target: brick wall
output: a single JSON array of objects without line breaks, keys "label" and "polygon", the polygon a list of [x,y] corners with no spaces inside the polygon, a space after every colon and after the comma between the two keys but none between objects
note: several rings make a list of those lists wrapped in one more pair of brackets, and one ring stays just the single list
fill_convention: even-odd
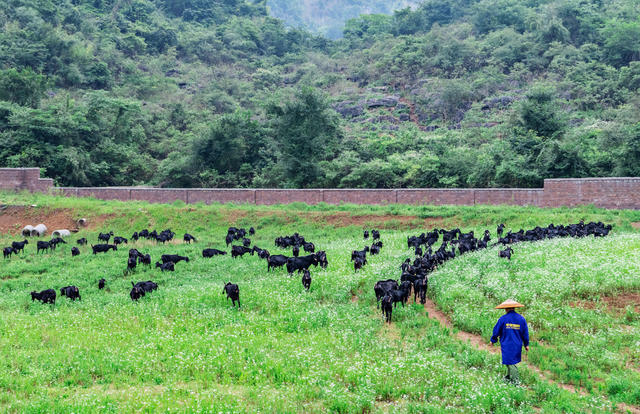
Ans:
[{"label": "brick wall", "polygon": [[51,188],[53,188],[53,180],[48,178],[40,179],[40,168],[0,168],[0,189],[9,190],[25,190],[41,192],[47,192]]},{"label": "brick wall", "polygon": [[545,180],[541,205],[546,207],[563,206],[571,206],[592,204],[598,207],[614,209],[640,209],[640,178],[596,178],[574,179],[555,179]]},{"label": "brick wall", "polygon": [[392,204],[397,202],[397,190],[377,189],[327,189],[322,190],[324,198],[322,201],[331,204],[349,203],[358,204]]},{"label": "brick wall", "polygon": [[397,202],[401,204],[417,204],[440,205],[475,205],[475,189],[401,189],[397,191]]},{"label": "brick wall", "polygon": [[474,204],[501,205],[539,206],[541,202],[544,190],[540,189],[476,189],[474,193]]},{"label": "brick wall", "polygon": [[256,189],[255,192],[255,204],[264,204],[268,205],[275,204],[285,204],[295,202],[301,202],[309,204],[316,204],[323,201],[322,198],[322,190],[297,190],[275,189]]},{"label": "brick wall", "polygon": [[188,202],[193,203],[202,202],[206,204],[210,204],[215,202],[226,203],[232,202],[233,203],[255,203],[255,191],[247,189],[189,189],[187,192]]},{"label": "brick wall", "polygon": [[91,197],[107,200],[138,200],[156,203],[170,203],[176,200],[181,200],[187,203],[203,202],[209,204],[216,202],[226,203],[273,204],[285,204],[295,202],[314,204],[321,202],[332,204],[346,203],[363,204],[393,204],[464,205],[525,205],[548,207],[572,206],[593,204],[598,207],[617,209],[640,209],[640,178],[595,178],[573,179],[545,179],[543,189],[335,189],[171,189],[128,187],[55,188],[51,179],[42,179],[38,168],[0,168],[0,189],[9,190],[27,190],[37,192],[54,192],[71,197]]}]

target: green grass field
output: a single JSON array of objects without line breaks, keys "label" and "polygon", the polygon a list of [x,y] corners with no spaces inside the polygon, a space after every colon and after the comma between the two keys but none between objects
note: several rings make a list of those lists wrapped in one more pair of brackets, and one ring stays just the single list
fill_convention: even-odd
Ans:
[{"label": "green grass field", "polygon": [[[35,238],[28,244],[25,254],[0,262],[0,402],[0,411],[7,412],[416,412],[610,412],[621,401],[632,407],[640,407],[640,317],[633,301],[621,307],[613,298],[633,298],[640,290],[640,236],[630,224],[640,220],[640,212],[600,210],[592,207],[552,209],[508,207],[471,207],[318,205],[254,206],[125,203],[0,192],[2,204],[33,205],[24,214],[34,219],[56,211],[100,225],[73,235],[54,253],[35,256]],[[372,288],[376,280],[400,277],[399,264],[413,253],[406,248],[406,237],[435,227],[459,227],[464,231],[490,229],[493,237],[499,221],[514,230],[549,224],[568,224],[581,220],[600,220],[615,225],[611,236],[605,239],[557,240],[515,245],[511,262],[497,259],[497,247],[451,260],[430,276],[429,297],[450,316],[457,329],[483,335],[488,343],[491,328],[502,313],[492,307],[509,297],[528,304],[522,312],[529,321],[533,340],[527,363],[549,372],[556,383],[574,384],[586,391],[586,395],[574,394],[544,380],[523,366],[521,387],[503,384],[500,357],[455,339],[451,331],[426,315],[423,305],[413,304],[393,310],[393,324],[384,324]],[[289,277],[284,270],[266,273],[266,262],[256,256],[201,258],[203,247],[225,248],[224,236],[229,225],[257,228],[252,242],[274,254],[291,252],[273,247],[274,237],[298,232],[328,254],[328,269],[312,268],[312,290],[305,292],[297,275]],[[77,238],[85,237],[95,245],[98,231],[110,230],[125,237],[142,228],[173,229],[180,243],[162,246],[145,240],[96,257],[87,246],[79,257],[71,257],[70,250]],[[130,276],[123,273],[131,246],[151,255],[154,262],[165,252],[190,256],[190,262],[177,264],[175,273],[140,268]],[[356,275],[349,259],[351,250],[363,248],[362,226],[381,228],[384,248]],[[75,303],[59,296],[55,306],[30,301],[29,291],[77,284],[83,300]],[[159,284],[159,289],[134,304],[129,297],[131,282],[151,279]],[[221,292],[228,280],[240,285],[241,309],[233,308]],[[16,225],[0,236],[0,248],[19,238]],[[196,244],[186,246],[180,241],[185,230],[199,238]],[[106,291],[96,289],[99,278],[107,279]]]}]

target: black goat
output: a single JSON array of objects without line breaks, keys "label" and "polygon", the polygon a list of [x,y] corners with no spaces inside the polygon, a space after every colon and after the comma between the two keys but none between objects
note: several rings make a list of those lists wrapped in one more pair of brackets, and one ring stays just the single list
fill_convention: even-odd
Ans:
[{"label": "black goat", "polygon": [[117,247],[116,245],[104,244],[99,244],[95,245],[91,245],[92,249],[94,255],[101,252],[107,252],[112,249],[112,250],[117,251]]},{"label": "black goat", "polygon": [[393,298],[391,294],[386,294],[382,299],[381,309],[387,323],[391,323],[392,314],[393,308]]},{"label": "black goat", "polygon": [[110,233],[99,233],[98,238],[99,241],[103,241],[106,243],[108,243],[111,237],[114,234],[113,231],[108,232]]},{"label": "black goat", "polygon": [[268,272],[272,268],[276,268],[285,266],[287,264],[289,257],[282,255],[272,255],[267,258],[268,268]]},{"label": "black goat", "polygon": [[127,262],[127,266],[126,273],[131,272],[135,270],[138,262],[137,259],[137,257],[129,257]]},{"label": "black goat", "polygon": [[150,254],[143,254],[145,255],[140,254],[140,256],[138,256],[139,263],[144,264],[142,265],[150,266],[151,264],[151,258]]},{"label": "black goat", "polygon": [[72,286],[67,286],[60,289],[60,292],[61,296],[66,296],[73,301],[77,299],[81,300],[81,297],[79,293],[79,288],[75,286],[71,285]]},{"label": "black goat", "polygon": [[41,251],[47,251],[51,249],[51,246],[49,242],[45,241],[38,241],[37,244],[37,253],[39,253]]},{"label": "black goat", "polygon": [[233,284],[229,282],[224,285],[222,293],[224,294],[225,292],[227,296],[227,300],[230,299],[232,300],[232,306],[236,306],[235,305],[236,300],[238,303],[238,307],[240,307],[239,290],[239,288],[237,284]]},{"label": "black goat", "polygon": [[161,261],[164,263],[170,262],[177,263],[184,260],[185,262],[189,262],[189,258],[185,256],[164,254],[166,255],[161,255]]},{"label": "black goat", "polygon": [[11,254],[16,253],[15,249],[12,247],[6,247],[4,248],[3,249],[3,255],[5,259],[11,257]]},{"label": "black goat", "polygon": [[241,257],[245,254],[249,253],[254,256],[254,250],[244,246],[238,246],[234,245],[231,250],[231,254],[232,258],[235,258],[239,256]]},{"label": "black goat", "polygon": [[20,241],[22,242],[16,241],[12,242],[12,244],[11,246],[16,254],[24,250],[25,245],[28,244],[28,240],[24,239],[26,240]]},{"label": "black goat", "polygon": [[319,263],[318,258],[316,254],[304,256],[298,257],[294,257],[288,258],[286,265],[287,270],[289,274],[290,274],[297,270],[299,272],[306,270],[312,265],[317,266]]},{"label": "black goat", "polygon": [[53,289],[49,289],[38,292],[40,293],[33,291],[31,293],[32,301],[36,300],[36,299],[41,301],[43,303],[48,303],[55,304],[56,296],[56,291]]},{"label": "black goat", "polygon": [[167,271],[175,271],[175,269],[174,262],[169,261],[164,263],[156,262],[156,268],[160,268],[160,269],[162,272]]},{"label": "black goat", "polygon": [[223,251],[215,249],[203,249],[202,254],[203,257],[206,258],[210,258],[217,255],[225,255],[228,253],[225,251]]},{"label": "black goat", "polygon": [[145,293],[143,289],[137,286],[133,285],[133,281],[132,284],[133,286],[130,292],[130,296],[133,301],[137,301],[140,297],[144,297]]},{"label": "black goat", "polygon": [[302,284],[304,288],[308,291],[310,289],[311,281],[310,271],[305,269],[302,278]]},{"label": "black goat", "polygon": [[128,239],[127,239],[123,237],[117,236],[115,237],[114,237],[113,241],[115,245],[123,244],[128,244]]},{"label": "black goat", "polygon": [[514,250],[510,247],[507,248],[507,249],[499,251],[499,257],[502,258],[507,258],[509,261]]},{"label": "black goat", "polygon": [[428,284],[428,280],[425,276],[425,278],[419,278],[415,280],[413,284],[414,294],[414,302],[417,302],[416,298],[419,298],[422,305],[426,302],[426,296]]},{"label": "black goat", "polygon": [[374,290],[376,297],[377,304],[379,304],[379,301],[386,295],[393,290],[398,289],[399,286],[396,280],[390,279],[379,281],[374,285]]}]

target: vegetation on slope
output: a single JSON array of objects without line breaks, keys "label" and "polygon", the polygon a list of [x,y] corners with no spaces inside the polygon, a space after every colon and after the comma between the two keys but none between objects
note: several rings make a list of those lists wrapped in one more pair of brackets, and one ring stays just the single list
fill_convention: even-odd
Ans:
[{"label": "vegetation on slope", "polygon": [[[409,215],[449,221],[445,224],[470,223],[461,230],[491,228],[504,219],[515,227],[593,219],[616,223],[615,232],[630,231],[629,223],[638,219],[638,212],[591,209],[545,209],[510,207],[437,207],[382,206],[369,209],[362,206],[210,206],[160,205],[8,194],[2,198],[12,204],[38,204],[28,214],[59,208],[72,208],[74,217],[88,217],[90,223],[105,215],[109,218],[98,227],[77,233],[54,253],[35,256],[35,246],[29,243],[25,254],[3,262],[0,302],[0,323],[5,329],[0,348],[11,355],[0,368],[0,379],[6,392],[0,404],[8,411],[132,412],[142,410],[245,411],[294,412],[302,407],[309,412],[415,411],[522,412],[606,412],[612,408],[598,386],[586,397],[570,393],[539,379],[527,369],[522,369],[523,387],[511,387],[502,382],[503,371],[499,357],[456,340],[416,303],[394,309],[392,326],[384,324],[371,287],[376,280],[399,276],[399,265],[409,254],[405,236],[427,229],[382,230],[384,249],[360,272],[354,273],[349,260],[350,251],[363,245],[360,226],[327,227],[322,220],[309,221],[307,213],[395,216]],[[298,231],[328,253],[329,269],[312,268],[311,292],[304,291],[298,277],[288,277],[283,271],[265,273],[266,263],[253,255],[238,260],[227,256],[204,260],[199,253],[203,247],[223,248],[227,225],[256,226],[255,243],[275,253],[290,253],[273,247],[274,237]],[[98,231],[112,230],[126,236],[145,227],[171,228],[180,235],[187,230],[199,239],[199,243],[158,245],[145,241],[127,245],[152,254],[153,259],[166,252],[191,256],[190,262],[177,264],[175,273],[140,268],[134,274],[123,276],[128,249],[93,256],[86,247],[77,258],[69,252],[74,239],[85,236],[94,243]],[[562,341],[552,342],[559,352],[551,352],[541,324],[557,324],[557,317],[547,312],[549,294],[539,302],[532,299],[523,313],[533,321],[533,341],[529,360],[552,365],[565,360],[565,354],[576,348]],[[74,303],[60,297],[54,307],[31,302],[28,291],[70,284],[80,286],[82,300]],[[156,280],[160,288],[134,304],[128,297],[131,280]],[[601,240],[598,246],[617,256],[614,246],[634,247],[638,242],[636,232]],[[240,284],[242,309],[232,308],[220,291],[228,280]],[[614,364],[634,358],[626,350],[607,346],[606,353]],[[456,260],[485,260],[493,266],[503,266],[494,250]],[[481,325],[490,324],[501,315],[486,299]],[[512,265],[516,274],[530,269],[519,245]],[[575,308],[572,314],[612,323],[612,319]],[[446,267],[432,277],[438,293],[444,288]],[[536,259],[544,244],[532,244],[521,248]],[[628,334],[637,336],[638,318],[624,321]],[[592,277],[586,272],[577,272],[571,279],[588,285]],[[97,279],[107,278],[107,291],[97,290]],[[473,302],[475,286],[458,303]],[[1,246],[16,237],[0,234]],[[610,398],[622,398],[624,393],[608,392]],[[582,241],[566,240],[578,243],[577,251],[587,246]],[[597,295],[601,288],[594,285],[590,291]],[[451,301],[443,297],[442,305],[448,307]],[[555,281],[565,280],[561,272]],[[559,381],[574,381],[560,376]]]},{"label": "vegetation on slope", "polygon": [[414,9],[403,9],[391,15],[366,15],[347,21],[343,40],[331,41],[298,29],[287,29],[281,21],[268,16],[265,2],[228,1],[98,0],[0,0],[0,166],[37,166],[62,185],[115,185],[305,187],[435,187],[540,186],[544,177],[629,176],[640,175],[640,100],[640,22],[635,1],[602,2],[595,0],[514,1],[490,0],[427,0]]},{"label": "vegetation on slope", "polygon": [[342,38],[344,26],[346,21],[364,14],[392,14],[396,10],[404,9],[418,4],[421,0],[301,0],[267,0],[267,5],[270,15],[282,20],[289,26],[307,29],[312,32],[321,34],[332,39]]}]

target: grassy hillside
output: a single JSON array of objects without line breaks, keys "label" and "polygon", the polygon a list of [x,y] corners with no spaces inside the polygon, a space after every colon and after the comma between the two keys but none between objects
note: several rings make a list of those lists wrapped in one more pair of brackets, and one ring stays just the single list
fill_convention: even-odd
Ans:
[{"label": "grassy hillside", "polygon": [[[639,212],[593,209],[545,209],[512,207],[308,206],[155,205],[4,193],[1,197],[9,204],[32,204],[17,221],[57,215],[88,218],[89,228],[74,235],[54,253],[35,255],[34,239],[25,254],[1,262],[0,303],[1,349],[8,356],[0,366],[1,402],[4,411],[115,412],[174,410],[184,411],[353,412],[489,412],[608,412],[616,400],[638,405],[638,356],[632,343],[640,328],[637,310],[608,307],[604,301],[620,292],[638,292],[638,278],[631,273],[639,240],[630,223],[640,220]],[[375,280],[400,277],[399,264],[412,252],[406,248],[406,237],[437,226],[480,231],[504,221],[512,229],[540,224],[576,222],[581,219],[614,223],[613,236],[603,240],[566,240],[514,246],[515,254],[511,262],[499,261],[494,248],[451,261],[430,277],[430,296],[453,318],[458,328],[486,335],[501,312],[492,309],[506,294],[527,303],[523,313],[531,322],[533,342],[528,361],[553,373],[555,381],[585,386],[589,395],[572,394],[539,378],[533,371],[522,367],[523,387],[505,386],[499,357],[454,338],[417,303],[394,309],[392,325],[384,325],[372,289]],[[205,247],[225,248],[223,238],[229,225],[256,227],[254,243],[275,253],[291,253],[273,246],[274,237],[298,231],[328,253],[328,270],[313,269],[311,291],[304,292],[298,276],[288,277],[284,271],[266,273],[266,264],[255,256],[202,259],[200,252]],[[193,233],[199,240],[195,245],[177,243],[164,246],[145,241],[94,257],[86,247],[73,259],[69,251],[76,238],[85,237],[95,244],[98,231],[112,230],[123,236],[146,227]],[[145,269],[124,276],[128,247],[151,253],[154,262],[165,252],[190,256],[190,263],[179,263],[174,274]],[[385,248],[360,272],[354,273],[349,258],[351,250],[363,247],[361,227],[380,227]],[[83,301],[74,303],[59,297],[55,306],[31,302],[28,291],[79,285]],[[160,288],[134,304],[128,297],[131,281],[156,280]],[[239,283],[242,309],[232,308],[221,293],[224,282]],[[1,234],[1,247],[18,236]],[[97,290],[97,279],[107,279],[106,291]],[[588,332],[598,337],[596,343],[588,341]],[[585,306],[566,305],[582,301]],[[13,233],[18,227],[3,227]]]},{"label": "grassy hillside", "polygon": [[0,0],[0,167],[39,166],[60,185],[133,185],[247,187],[539,187],[545,177],[635,176],[640,174],[638,90],[640,86],[640,24],[635,1],[578,1],[426,0],[413,10],[403,9],[391,15],[365,15],[346,22],[343,40],[332,41],[299,29],[287,29],[282,21],[269,16],[266,3],[240,0],[187,1],[139,0],[126,1]]}]

